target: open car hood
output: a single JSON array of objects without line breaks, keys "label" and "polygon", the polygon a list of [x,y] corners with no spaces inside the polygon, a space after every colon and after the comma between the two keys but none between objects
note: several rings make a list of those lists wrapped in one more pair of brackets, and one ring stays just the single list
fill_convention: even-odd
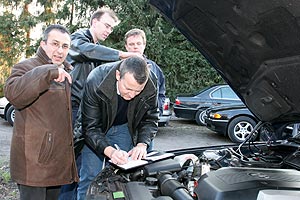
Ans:
[{"label": "open car hood", "polygon": [[295,122],[300,120],[300,80],[300,0],[294,0],[192,0],[150,0],[150,4],[159,10],[159,12],[169,20],[208,60],[211,64],[238,95],[257,118],[264,122]]}]

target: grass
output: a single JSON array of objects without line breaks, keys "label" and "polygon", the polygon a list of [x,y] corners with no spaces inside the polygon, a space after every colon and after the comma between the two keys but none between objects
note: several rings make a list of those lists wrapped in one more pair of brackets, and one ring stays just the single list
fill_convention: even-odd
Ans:
[{"label": "grass", "polygon": [[8,160],[4,158],[0,158],[0,181],[1,179],[3,183],[7,183],[12,180],[11,179],[11,178],[9,170],[9,162]]},{"label": "grass", "polygon": [[0,157],[0,199],[3,200],[18,200],[19,194],[16,183],[15,183],[11,180],[9,164],[9,159],[4,157]]}]

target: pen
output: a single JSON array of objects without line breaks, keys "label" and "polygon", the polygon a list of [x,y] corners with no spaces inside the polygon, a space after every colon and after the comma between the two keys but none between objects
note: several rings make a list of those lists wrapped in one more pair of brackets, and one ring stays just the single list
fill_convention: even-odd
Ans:
[{"label": "pen", "polygon": [[114,144],[115,147],[118,151],[121,150],[119,146],[116,144]]}]

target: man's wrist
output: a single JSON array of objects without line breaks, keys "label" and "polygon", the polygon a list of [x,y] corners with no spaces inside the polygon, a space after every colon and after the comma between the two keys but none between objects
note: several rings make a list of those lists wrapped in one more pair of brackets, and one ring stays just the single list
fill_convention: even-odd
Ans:
[{"label": "man's wrist", "polygon": [[121,60],[125,58],[124,53],[123,51],[119,51],[119,59],[121,59]]},{"label": "man's wrist", "polygon": [[109,146],[105,148],[104,153],[107,157],[111,158],[113,154],[116,150],[116,149],[110,146]]},{"label": "man's wrist", "polygon": [[147,144],[145,143],[138,143],[137,146],[139,146],[146,147],[147,149]]}]

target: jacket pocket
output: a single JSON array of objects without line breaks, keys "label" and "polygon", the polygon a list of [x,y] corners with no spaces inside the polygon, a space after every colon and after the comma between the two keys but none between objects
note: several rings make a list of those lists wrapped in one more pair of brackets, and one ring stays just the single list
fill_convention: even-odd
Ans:
[{"label": "jacket pocket", "polygon": [[47,163],[50,159],[52,154],[53,146],[54,141],[52,140],[54,139],[52,133],[47,132],[44,137],[42,143],[41,147],[40,148],[39,157],[38,159],[39,163]]}]

